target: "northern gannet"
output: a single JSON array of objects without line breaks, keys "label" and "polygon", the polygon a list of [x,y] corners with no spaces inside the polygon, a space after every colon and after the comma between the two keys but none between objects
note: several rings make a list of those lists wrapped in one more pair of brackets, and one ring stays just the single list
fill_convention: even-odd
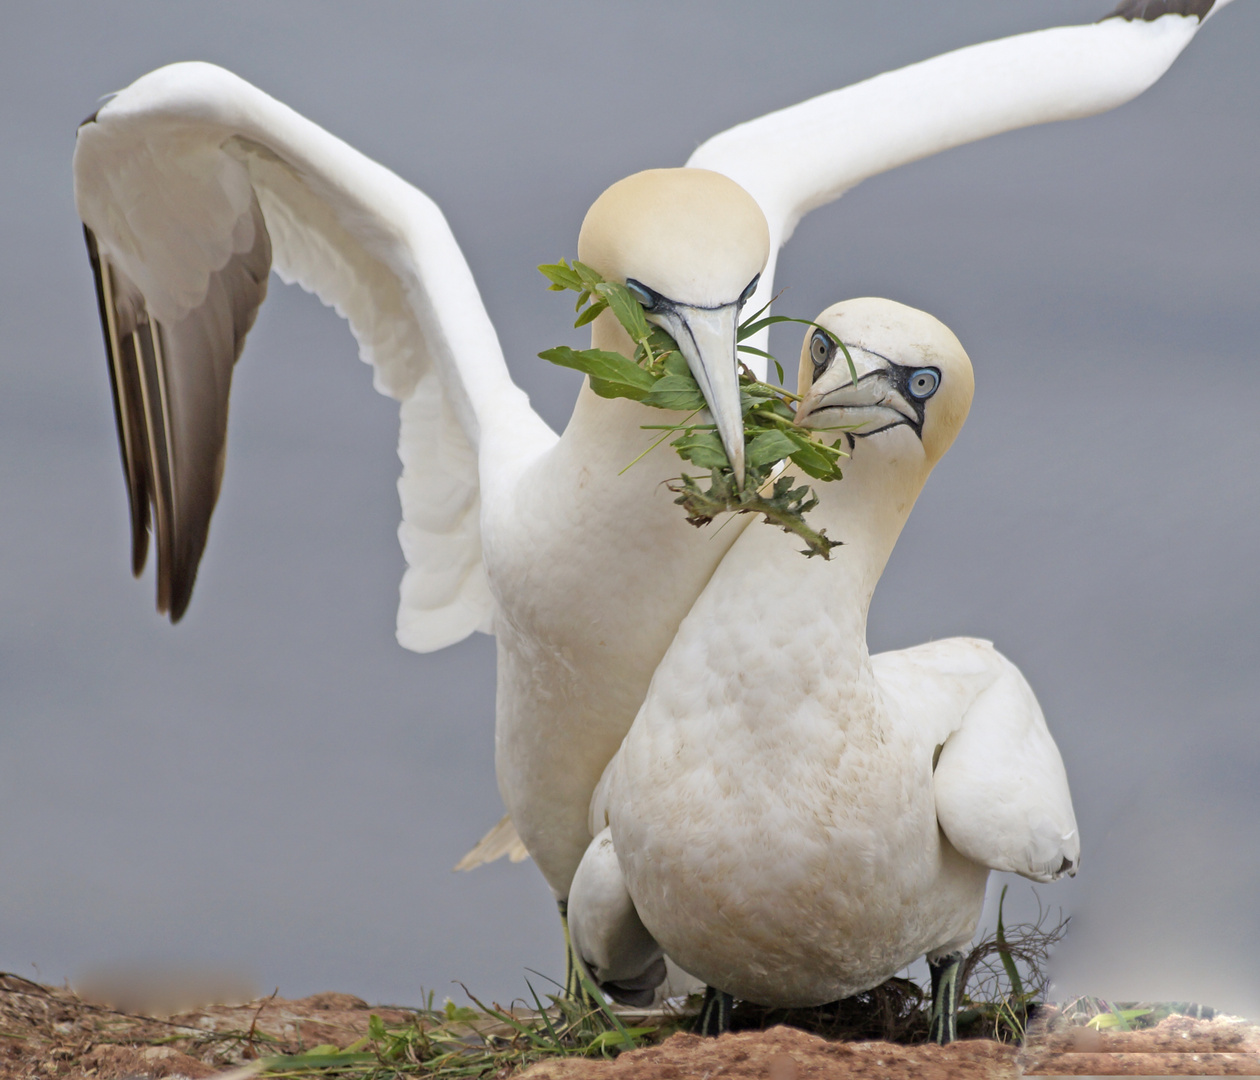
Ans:
[{"label": "northern gannet", "polygon": [[574,948],[598,980],[622,998],[644,995],[663,974],[659,948],[718,993],[778,1008],[818,1005],[869,990],[924,953],[933,967],[935,1036],[952,1040],[956,967],[979,919],[989,870],[1012,871],[1042,882],[1075,872],[1081,849],[1064,767],[1033,693],[1017,668],[983,640],[954,638],[870,657],[865,622],[872,593],[924,482],[967,418],[973,390],[972,366],[954,335],[933,317],[895,302],[868,298],[833,305],[816,320],[848,345],[858,379],[830,338],[816,329],[801,350],[799,424],[850,431],[844,480],[821,487],[816,516],[842,543],[829,560],[794,558],[796,541],[775,530],[745,530],[685,619],[653,679],[643,706],[595,794],[591,830],[600,830],[576,876],[569,902]]},{"label": "northern gannet", "polygon": [[[512,384],[468,268],[439,211],[415,189],[259,91],[209,65],[182,65],[149,75],[107,103],[82,130],[76,156],[76,196],[102,265],[130,277],[150,316],[173,323],[187,310],[218,314],[203,324],[218,337],[205,365],[180,377],[197,385],[204,425],[188,433],[205,451],[200,500],[183,535],[158,538],[158,547],[185,566],[185,587],[159,572],[159,599],[174,609],[185,601],[222,466],[221,427],[229,373],[262,292],[267,261],[257,224],[264,225],[275,270],[319,294],[347,317],[381,389],[402,402],[402,541],[408,562],[398,619],[400,642],[419,651],[438,649],[482,628],[499,635],[499,772],[509,811],[556,895],[562,899],[589,837],[585,820],[590,791],[642,701],[649,679],[687,609],[742,522],[716,539],[687,530],[655,479],[678,469],[645,461],[620,480],[616,519],[600,505],[568,507],[581,539],[576,546],[544,519],[522,524],[505,492],[525,473],[550,476],[548,493],[572,497],[573,448],[585,432],[606,433],[638,410],[631,403],[598,401],[585,389],[564,436],[556,440]],[[1144,20],[1131,12],[1095,25],[1041,31],[964,49],[842,89],[729,130],[700,147],[688,163],[731,176],[756,198],[768,220],[771,256],[752,304],[771,295],[774,253],[802,216],[868,177],[946,148],[1018,127],[1101,112],[1131,99],[1159,78],[1198,29],[1200,2],[1191,13]],[[633,589],[608,589],[608,571],[648,552],[659,577],[636,576]],[[672,538],[664,548],[642,543],[652,519]],[[142,535],[147,511],[140,491],[132,517]],[[526,742],[537,752],[526,761],[504,748]]]}]

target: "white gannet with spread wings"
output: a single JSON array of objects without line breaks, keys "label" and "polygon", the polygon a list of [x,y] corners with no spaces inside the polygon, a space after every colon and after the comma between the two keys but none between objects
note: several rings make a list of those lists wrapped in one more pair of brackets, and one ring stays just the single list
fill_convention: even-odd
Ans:
[{"label": "white gannet with spread wings", "polygon": [[[712,536],[691,530],[658,481],[679,471],[671,450],[662,447],[620,478],[615,475],[644,445],[642,406],[598,398],[585,386],[563,436],[550,432],[515,386],[465,260],[437,206],[415,188],[260,91],[210,64],[181,64],[151,73],[114,97],[80,130],[75,159],[76,197],[96,271],[132,513],[134,569],[144,566],[151,511],[158,559],[158,606],[177,619],[188,603],[223,468],[228,393],[232,369],[265,291],[268,268],[314,292],[347,318],[380,389],[401,402],[401,540],[407,561],[398,616],[398,640],[419,652],[440,648],[482,628],[499,638],[497,768],[511,820],[558,897],[563,898],[588,841],[586,818],[590,794],[643,700],[651,676],[681,621],[743,523]],[[596,224],[593,249],[616,257],[599,269],[611,278],[635,277],[660,298],[659,322],[684,309],[736,311],[763,260],[755,306],[771,293],[774,252],[804,214],[876,173],[941,150],[1017,127],[1105,111],[1141,93],[1169,67],[1217,0],[1125,2],[1118,16],[1094,25],[1046,30],[963,49],[842,89],[729,130],[700,147],[689,164],[737,180],[766,214],[758,227],[741,195],[709,178],[694,183],[714,193],[708,229],[728,210],[742,221],[739,258],[706,263],[704,244],[675,247],[666,235],[646,268],[614,264],[643,254],[618,248],[618,213]],[[708,357],[715,412],[729,430],[734,341]],[[605,315],[592,328],[597,347],[625,345],[619,328]],[[669,203],[646,196],[639,209],[651,213]]]}]

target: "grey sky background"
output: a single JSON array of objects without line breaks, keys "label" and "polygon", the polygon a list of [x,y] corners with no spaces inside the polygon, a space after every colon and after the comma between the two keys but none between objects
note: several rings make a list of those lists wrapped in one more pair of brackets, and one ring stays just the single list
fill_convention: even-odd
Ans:
[{"label": "grey sky background", "polygon": [[[192,608],[175,630],[153,613],[153,577],[130,581],[124,495],[91,280],[71,193],[74,128],[104,94],[169,61],[199,58],[226,65],[418,185],[444,208],[478,279],[516,377],[554,427],[566,421],[578,378],[534,358],[539,349],[572,340],[565,302],[546,292],[534,264],[574,253],[583,211],[607,184],[639,168],[682,163],[698,142],[731,124],[952,47],[1105,14],[1106,0],[1002,3],[558,4],[44,3],[10,9],[0,44],[0,926],[0,967],[53,981],[118,961],[228,966],[289,997],[329,989],[416,1003],[423,988],[507,998],[524,992],[525,968],[561,974],[560,934],[548,891],[530,863],[455,875],[448,869],[502,812],[492,773],[494,642],[482,636],[432,656],[407,654],[392,640],[398,581],[396,405],[375,395],[348,331],[329,310],[276,280],[237,371],[226,479]],[[1238,0],[1205,28],[1162,82],[1137,102],[1100,118],[1016,132],[878,177],[803,222],[779,265],[780,311],[808,317],[849,295],[884,295],[932,311],[958,333],[976,365],[977,397],[968,426],[927,487],[883,579],[871,616],[873,649],[961,633],[989,637],[1023,668],[1039,696],[1067,763],[1085,847],[1079,879],[1038,891],[1076,919],[1056,969],[1059,991],[1195,999],[1260,1014],[1259,844],[1260,573],[1259,370],[1260,3]],[[801,336],[793,329],[773,339],[779,357],[794,364]],[[1017,878],[1011,894],[1026,911],[1032,888]]]}]

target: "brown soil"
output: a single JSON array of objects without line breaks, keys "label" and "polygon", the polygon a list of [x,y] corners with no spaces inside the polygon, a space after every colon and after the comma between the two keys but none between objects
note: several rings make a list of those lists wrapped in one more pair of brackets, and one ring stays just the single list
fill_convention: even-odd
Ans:
[{"label": "brown soil", "polygon": [[967,1040],[944,1048],[924,1044],[905,1046],[882,1042],[835,1043],[799,1030],[780,1026],[761,1032],[735,1032],[712,1040],[680,1032],[658,1046],[624,1053],[613,1061],[566,1060],[538,1063],[521,1074],[521,1080],[697,1080],[704,1077],[767,1080],[804,1080],[808,1078],[861,1078],[899,1080],[1003,1080],[1019,1076],[1015,1048],[987,1040]]},{"label": "brown soil", "polygon": [[343,1047],[366,1035],[370,1013],[378,1014],[389,1026],[411,1023],[414,1013],[400,1009],[373,1007],[349,994],[325,993],[294,1001],[272,996],[239,1006],[214,1005],[167,1017],[142,1016],[85,1001],[69,989],[46,987],[13,975],[0,974],[0,1080],[64,1080],[186,1077],[197,1080],[265,1056],[300,1053],[322,1044]]},{"label": "brown soil", "polygon": [[1028,1043],[1019,1060],[1025,1073],[1036,1075],[1260,1075],[1260,1028],[1229,1016],[1203,1020],[1180,1015],[1170,1015],[1149,1029],[1126,1032],[1098,1030],[1061,1022],[1052,1009],[1030,1032]]},{"label": "brown soil", "polygon": [[[1200,1020],[1174,1014],[1148,1030],[1100,1032],[1046,1009],[1024,1050],[985,1039],[966,1040],[945,1048],[874,1041],[835,1041],[786,1026],[732,1033],[713,1041],[680,1032],[656,1046],[623,1054],[615,1060],[568,1059],[540,1062],[518,1076],[532,1080],[647,1080],[651,1078],[797,1080],[814,1077],[904,1080],[997,1080],[1022,1075],[1260,1075],[1260,1028],[1227,1018]],[[418,1014],[402,1008],[375,1007],[347,994],[325,993],[298,1000],[271,997],[236,1006],[209,1006],[167,1017],[144,1016],[84,1000],[68,989],[44,987],[16,976],[0,974],[0,1080],[163,1080],[181,1077],[197,1080],[248,1064],[260,1057],[300,1053],[322,1045],[343,1048],[365,1036],[373,1012],[392,1028],[409,1025]]]}]

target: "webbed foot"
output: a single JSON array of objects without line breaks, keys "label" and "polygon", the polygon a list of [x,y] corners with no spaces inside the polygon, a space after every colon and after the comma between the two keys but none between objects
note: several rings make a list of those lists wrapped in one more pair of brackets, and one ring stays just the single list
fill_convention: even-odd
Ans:
[{"label": "webbed foot", "polygon": [[714,1037],[730,1030],[734,999],[732,995],[708,985],[706,990],[701,1010],[693,1030],[696,1034],[706,1037]]},{"label": "webbed foot", "polygon": [[932,1000],[929,1029],[929,1040],[940,1045],[951,1043],[957,1039],[956,1019],[958,1010],[959,980],[964,953],[958,952],[943,956],[938,963],[928,961],[931,980]]}]

